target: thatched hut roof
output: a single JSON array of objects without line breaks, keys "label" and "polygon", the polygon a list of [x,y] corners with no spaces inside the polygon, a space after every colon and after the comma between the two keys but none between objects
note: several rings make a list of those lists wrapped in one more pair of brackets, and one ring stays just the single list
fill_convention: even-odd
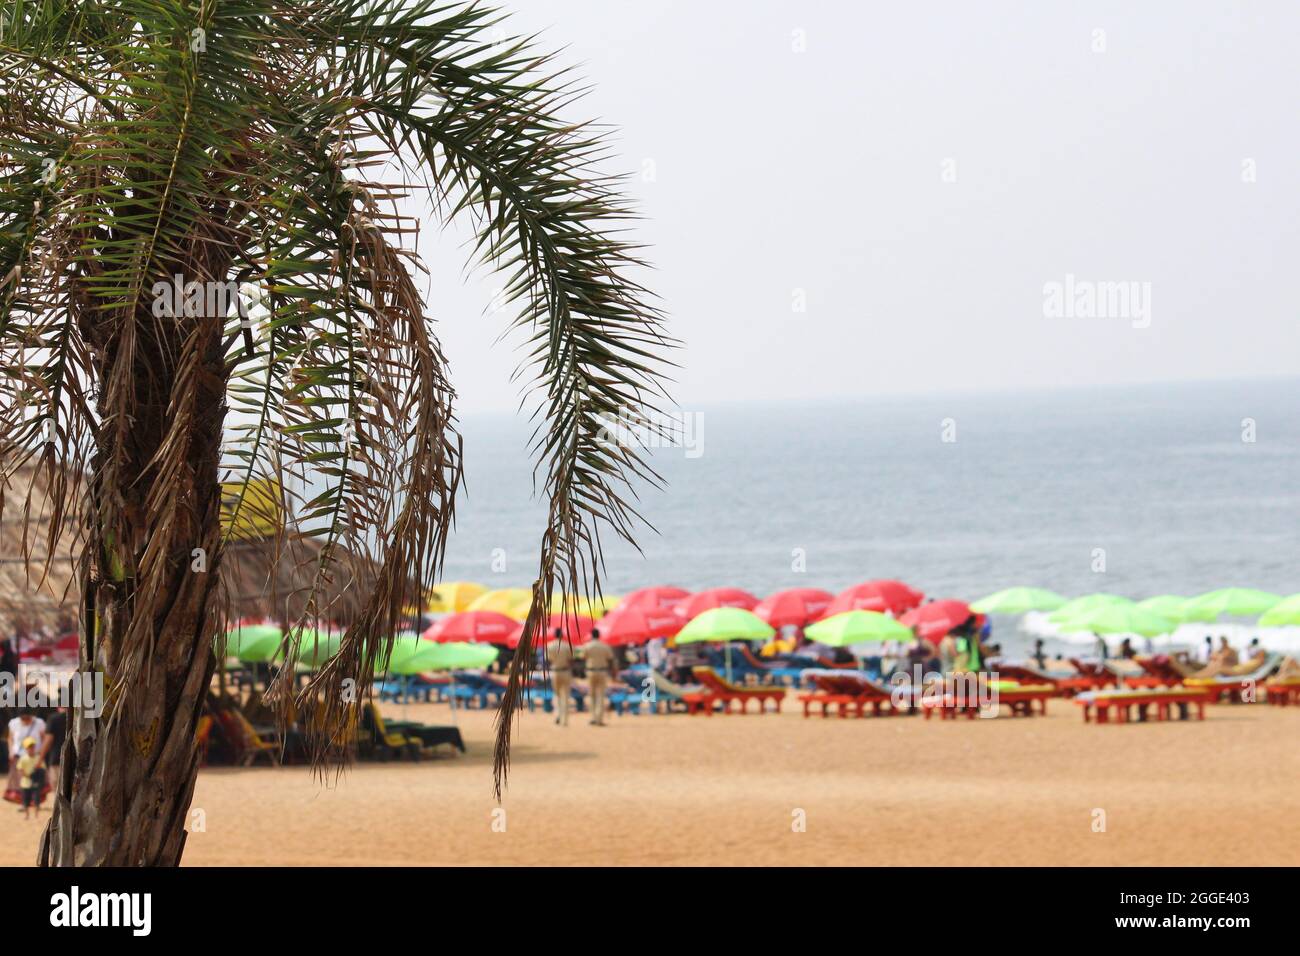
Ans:
[{"label": "thatched hut roof", "polygon": [[48,521],[57,502],[46,470],[27,467],[20,469],[0,486],[0,634],[52,632],[61,632],[75,622],[77,601],[76,560],[80,553],[76,523],[70,522],[52,546],[48,538]]},{"label": "thatched hut roof", "polygon": [[[4,487],[0,531],[0,634],[49,632],[58,634],[75,625],[78,603],[76,566],[82,545],[74,520],[55,544],[47,574],[37,557],[49,554],[44,530],[53,501],[43,471],[26,468],[15,473]],[[316,538],[289,534],[278,544],[268,537],[227,541],[221,567],[222,584],[233,618],[269,618],[281,621],[296,619],[304,611],[319,564],[322,545]],[[348,625],[363,605],[376,574],[373,562],[344,555],[324,581],[316,601],[321,619]],[[24,515],[23,504],[34,482],[31,512]],[[24,560],[23,535],[33,559],[30,569]]]}]

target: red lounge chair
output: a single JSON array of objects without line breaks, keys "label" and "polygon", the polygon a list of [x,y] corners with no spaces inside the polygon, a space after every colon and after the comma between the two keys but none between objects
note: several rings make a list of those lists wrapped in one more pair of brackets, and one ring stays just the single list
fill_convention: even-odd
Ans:
[{"label": "red lounge chair", "polygon": [[[1048,682],[1015,686],[993,688],[994,697],[991,703],[1008,706],[1012,716],[1033,716],[1035,712],[1045,716],[1048,699],[1059,696],[1061,692],[1057,686]],[[946,693],[941,696],[928,694],[922,695],[921,704],[926,720],[937,710],[941,719],[955,719],[960,713],[972,719],[980,713],[981,703],[978,698],[972,699],[967,695],[957,695]],[[1007,672],[1002,668],[998,668],[999,677],[1005,677]]]},{"label": "red lounge chair", "polygon": [[1300,679],[1296,678],[1281,680],[1275,678],[1264,683],[1268,703],[1284,706],[1295,704],[1300,705]]},{"label": "red lounge chair", "polygon": [[874,717],[895,712],[892,702],[892,693],[888,688],[859,675],[815,673],[811,676],[817,691],[799,696],[805,718],[809,717],[812,708],[819,707],[823,718],[827,717],[831,708],[836,707],[840,718],[846,718],[851,709],[858,718],[864,716],[866,707],[870,705]]},{"label": "red lounge chair", "polygon": [[[1107,684],[1118,684],[1114,674],[1092,665],[1083,665],[1075,662],[1075,670],[1073,674],[1050,673],[1028,665],[999,662],[989,666],[990,671],[996,673],[999,679],[1011,680],[1028,685],[1051,685],[1057,690],[1059,696],[1071,696],[1077,693],[1096,689]],[[1092,672],[1084,673],[1081,668],[1092,666]],[[1099,684],[1104,680],[1106,684]]]},{"label": "red lounge chair", "polygon": [[730,713],[732,701],[740,701],[742,714],[746,712],[749,700],[757,701],[759,714],[764,713],[765,701],[772,700],[778,713],[785,694],[784,688],[768,687],[744,687],[728,682],[722,678],[710,667],[696,666],[692,671],[694,678],[703,688],[702,695],[704,700],[694,702],[688,701],[690,712],[695,713],[702,709],[706,713],[712,715],[714,702],[722,702],[724,713]]},{"label": "red lounge chair", "polygon": [[[1190,719],[1191,707],[1195,707],[1197,719],[1203,720],[1205,704],[1212,699],[1212,694],[1203,688],[1178,688],[1107,690],[1081,694],[1076,699],[1076,703],[1082,706],[1085,722],[1091,722],[1095,712],[1095,723],[1130,722],[1130,711],[1135,709],[1137,722],[1146,722],[1149,718],[1149,707],[1155,705],[1158,721],[1170,720],[1171,708],[1177,706],[1182,720]],[[1116,721],[1111,721],[1110,716],[1112,708],[1116,715]]]},{"label": "red lounge chair", "polygon": [[1165,655],[1153,656],[1138,656],[1133,659],[1143,671],[1142,675],[1125,677],[1123,681],[1124,686],[1131,688],[1146,688],[1173,687],[1182,684],[1186,675],[1177,668],[1172,660]]}]

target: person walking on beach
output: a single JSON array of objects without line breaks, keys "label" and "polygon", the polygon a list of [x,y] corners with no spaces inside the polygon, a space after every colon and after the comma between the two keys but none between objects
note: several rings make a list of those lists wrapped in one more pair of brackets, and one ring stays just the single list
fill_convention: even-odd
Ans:
[{"label": "person walking on beach", "polygon": [[598,629],[593,629],[590,642],[582,649],[586,664],[586,670],[591,694],[592,716],[591,725],[604,726],[604,713],[608,686],[615,659],[614,649],[602,640]]},{"label": "person walking on beach", "polygon": [[567,726],[570,706],[574,656],[571,644],[564,636],[562,628],[555,628],[552,641],[546,646],[547,661],[551,671],[557,715],[555,721],[557,725]]}]

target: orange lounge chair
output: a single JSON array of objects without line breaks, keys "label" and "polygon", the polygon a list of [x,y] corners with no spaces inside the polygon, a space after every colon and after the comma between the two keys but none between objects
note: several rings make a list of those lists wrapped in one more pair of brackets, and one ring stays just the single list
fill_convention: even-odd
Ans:
[{"label": "orange lounge chair", "polygon": [[1253,701],[1253,692],[1260,685],[1266,683],[1266,679],[1279,667],[1282,661],[1282,656],[1278,654],[1269,654],[1261,664],[1249,673],[1228,675],[1224,674],[1215,677],[1201,678],[1188,677],[1184,682],[1185,686],[1209,693],[1211,702],[1218,702],[1226,695],[1229,700],[1238,701]]},{"label": "orange lounge chair", "polygon": [[1164,654],[1154,656],[1138,656],[1133,659],[1143,672],[1140,676],[1128,676],[1123,679],[1123,684],[1130,688],[1145,688],[1172,687],[1180,685],[1189,674],[1179,667],[1178,662]]},{"label": "orange lounge chair", "polygon": [[1099,686],[1105,686],[1102,681],[1113,684],[1118,680],[1113,674],[1094,668],[1092,672],[1084,673],[1080,668],[1093,666],[1076,664],[1073,673],[1050,672],[1025,664],[1017,664],[1000,661],[989,665],[989,670],[997,674],[998,678],[1014,681],[1028,685],[1050,685],[1056,688],[1060,696],[1071,696],[1077,693],[1095,689]]},{"label": "orange lounge chair", "polygon": [[1281,679],[1275,678],[1264,683],[1268,703],[1284,706],[1295,704],[1300,705],[1300,678]]},{"label": "orange lounge chair", "polygon": [[722,702],[724,713],[730,713],[732,701],[740,701],[742,714],[747,712],[748,701],[757,701],[758,711],[761,715],[765,708],[765,701],[772,700],[778,713],[785,694],[784,688],[772,687],[744,687],[729,682],[720,677],[712,667],[697,666],[692,669],[693,677],[702,687],[702,699],[694,702],[688,701],[689,713],[698,713],[701,709],[711,716],[714,702]]},{"label": "orange lounge chair", "polygon": [[[1195,708],[1197,719],[1204,720],[1204,707],[1213,697],[1205,688],[1176,687],[1172,688],[1137,688],[1102,690],[1078,695],[1074,701],[1082,706],[1085,722],[1106,723],[1130,723],[1130,713],[1135,711],[1137,723],[1149,720],[1149,708],[1155,707],[1158,721],[1170,720],[1171,708],[1176,707],[1182,720],[1190,719],[1191,707]],[[1115,711],[1116,721],[1110,720],[1111,710]]]},{"label": "orange lounge chair", "polygon": [[1121,677],[1103,663],[1084,662],[1076,658],[1070,658],[1069,663],[1076,669],[1076,676],[1064,679],[1061,683],[1065,686],[1061,689],[1069,689],[1076,693],[1112,687],[1117,688],[1121,687]]},{"label": "orange lounge chair", "polygon": [[[1008,705],[1012,716],[1032,716],[1036,713],[1046,715],[1047,700],[1061,695],[1061,689],[1052,683],[1022,684],[1012,681],[999,681],[989,702],[1000,708],[1003,704]],[[971,720],[981,713],[981,701],[966,694],[957,695],[950,693],[937,694],[928,692],[922,694],[921,705],[927,721],[933,713],[938,712],[941,719],[954,719],[961,713]],[[998,668],[999,677],[1005,676],[1005,670]]]},{"label": "orange lounge chair", "polygon": [[846,718],[851,709],[858,718],[864,716],[866,707],[870,706],[874,716],[894,713],[892,692],[887,688],[861,675],[847,674],[819,673],[810,673],[816,692],[799,695],[805,718],[809,717],[812,708],[819,706],[822,718],[827,717],[832,706],[837,708],[839,717]]}]

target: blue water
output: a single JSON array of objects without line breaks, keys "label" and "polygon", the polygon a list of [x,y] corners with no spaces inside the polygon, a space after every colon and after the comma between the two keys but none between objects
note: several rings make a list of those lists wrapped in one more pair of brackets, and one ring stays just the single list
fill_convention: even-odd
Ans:
[{"label": "blue water", "polygon": [[[689,410],[697,421],[698,458],[681,448],[657,448],[652,457],[668,488],[643,492],[643,512],[657,531],[641,535],[644,557],[609,537],[605,591],[616,593],[655,583],[695,589],[734,584],[760,595],[794,585],[836,590],[872,577],[900,578],[934,596],[970,600],[1009,585],[1044,586],[1068,595],[1105,591],[1140,597],[1164,593],[1189,595],[1232,584],[1292,594],[1300,587],[1300,379],[866,400],[839,404],[731,405]],[[444,578],[477,580],[489,586],[526,586],[534,572],[545,507],[533,497],[526,425],[510,417],[472,416],[463,420],[468,495],[461,503]],[[1242,441],[1245,419],[1254,421],[1255,442]],[[505,570],[493,571],[494,550],[505,560]]]}]

